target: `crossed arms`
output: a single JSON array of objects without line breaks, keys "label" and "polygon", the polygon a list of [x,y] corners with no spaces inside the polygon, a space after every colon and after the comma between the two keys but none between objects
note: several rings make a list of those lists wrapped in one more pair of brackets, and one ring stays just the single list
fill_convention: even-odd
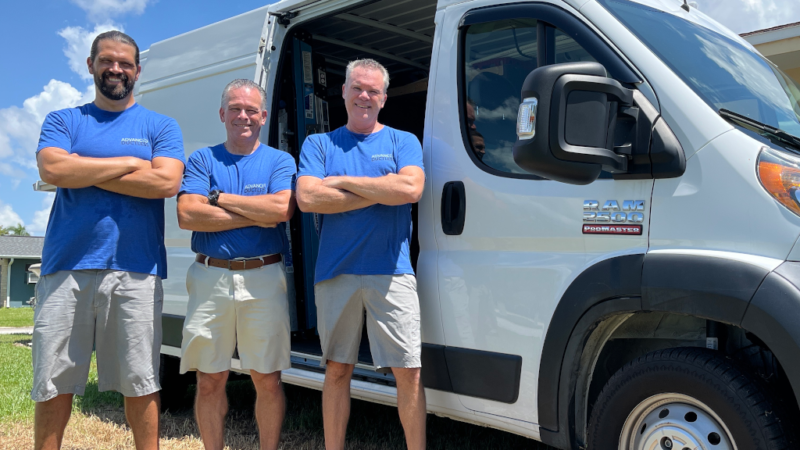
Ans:
[{"label": "crossed arms", "polygon": [[185,193],[179,196],[177,209],[179,226],[183,229],[202,232],[215,232],[253,226],[268,228],[274,227],[279,223],[287,221],[292,217],[295,207],[295,200],[293,190],[284,190],[276,193],[256,196],[243,196],[232,194],[220,194],[217,203],[219,207],[211,205],[206,197],[202,195]]},{"label": "crossed arms", "polygon": [[313,176],[301,176],[297,182],[297,204],[302,211],[326,214],[332,214],[350,211],[367,207],[376,204],[380,204],[392,206],[418,202],[422,195],[424,184],[424,171],[418,166],[406,166],[396,174],[390,174],[380,177],[367,177],[333,176],[320,179]]},{"label": "crossed arms", "polygon": [[154,157],[152,162],[133,157],[93,158],[80,156],[55,147],[45,147],[37,153],[37,163],[42,181],[63,188],[82,188],[93,186],[112,192],[135,197],[151,199],[167,198],[176,195],[179,189],[184,166],[181,161],[167,157]]}]

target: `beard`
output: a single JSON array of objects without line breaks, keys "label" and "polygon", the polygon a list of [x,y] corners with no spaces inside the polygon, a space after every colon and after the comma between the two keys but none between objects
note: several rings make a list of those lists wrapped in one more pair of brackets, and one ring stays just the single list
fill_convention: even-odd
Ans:
[{"label": "beard", "polygon": [[106,98],[117,101],[126,98],[133,90],[135,81],[129,78],[124,74],[115,75],[120,79],[121,83],[115,86],[108,84],[108,78],[114,75],[107,71],[102,74],[95,74],[94,79],[95,85]]}]

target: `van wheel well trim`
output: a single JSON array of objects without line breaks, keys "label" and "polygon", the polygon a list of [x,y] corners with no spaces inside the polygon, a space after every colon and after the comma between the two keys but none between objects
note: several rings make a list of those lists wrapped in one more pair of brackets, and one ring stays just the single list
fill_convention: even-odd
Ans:
[{"label": "van wheel well trim", "polygon": [[[577,371],[589,336],[602,321],[614,315],[653,311],[695,316],[741,327],[747,329],[745,318],[758,312],[747,308],[751,299],[755,298],[772,275],[765,269],[743,262],[701,255],[681,255],[665,253],[618,256],[602,261],[588,268],[575,279],[564,293],[552,317],[551,324],[545,337],[540,364],[538,386],[538,405],[540,432],[543,442],[559,448],[570,448],[576,444],[576,431],[585,429],[585,423],[577,425],[576,420],[586,421],[587,412],[576,400]],[[792,354],[798,365],[797,380],[800,385],[800,329],[796,340],[788,345],[793,349],[780,351],[783,355]],[[800,314],[800,267],[800,263],[796,263],[797,310]],[[756,330],[749,330],[771,347],[774,339],[763,339]],[[665,266],[675,268],[681,270],[665,270]],[[777,360],[782,361],[781,354],[776,353]],[[800,387],[792,385],[797,393]],[[737,281],[732,287],[730,280]]]}]

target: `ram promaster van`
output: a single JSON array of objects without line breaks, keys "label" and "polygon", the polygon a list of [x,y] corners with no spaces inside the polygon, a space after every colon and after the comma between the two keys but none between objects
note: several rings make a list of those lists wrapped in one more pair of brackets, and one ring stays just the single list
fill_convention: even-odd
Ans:
[{"label": "ram promaster van", "polygon": [[[285,0],[153,45],[146,53],[136,99],[144,106],[177,119],[183,131],[187,153],[226,139],[218,114],[222,88],[234,78],[251,78],[266,89],[269,115],[261,140],[297,158],[306,136],[329,131],[347,123],[341,92],[347,61],[368,56],[382,62],[392,75],[381,123],[414,133],[422,142],[426,175],[425,194],[414,210],[413,254],[421,304],[424,379],[430,413],[517,433],[563,449],[796,449],[793,431],[800,387],[800,115],[800,88],[742,39],[680,0],[367,0]],[[285,268],[289,278],[292,330],[292,369],[283,373],[284,382],[320,389],[323,382],[313,289],[318,217],[298,211],[286,228]],[[164,398],[181,389],[177,366],[187,299],[184,276],[193,259],[189,232],[178,229],[174,198],[166,203],[169,278],[165,282],[163,364]],[[393,377],[375,371],[365,336],[352,387],[352,397],[394,405],[396,393]]]}]

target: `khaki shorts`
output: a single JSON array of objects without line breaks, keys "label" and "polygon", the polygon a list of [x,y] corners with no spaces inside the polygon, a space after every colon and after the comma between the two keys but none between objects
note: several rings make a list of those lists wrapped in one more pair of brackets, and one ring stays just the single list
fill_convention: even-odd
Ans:
[{"label": "khaki shorts", "polygon": [[190,266],[187,276],[187,289],[189,293],[188,309],[183,331],[180,373],[195,370],[207,373],[217,373],[230,370],[232,357],[238,341],[238,352],[242,368],[266,374],[290,368],[290,328],[286,279],[282,264],[272,264],[255,269],[235,271],[209,266],[196,262]]},{"label": "khaki shorts", "polygon": [[378,372],[388,373],[392,367],[401,368],[421,368],[420,312],[416,286],[416,278],[412,275],[399,275],[343,275],[315,284],[315,292],[318,320],[318,329],[323,353],[320,365],[325,366],[328,360],[346,364],[356,364],[358,355],[358,350],[362,334],[364,312],[366,311],[367,330],[373,362]]},{"label": "khaki shorts", "polygon": [[80,270],[76,271],[61,271],[43,276],[37,284],[32,353],[34,376],[31,399],[37,402],[47,401],[61,394],[83,395],[87,381],[93,348],[96,347],[99,391],[117,391],[127,397],[144,396],[161,390],[158,379],[162,335],[161,320],[163,298],[161,278],[154,275],[111,270]]}]

